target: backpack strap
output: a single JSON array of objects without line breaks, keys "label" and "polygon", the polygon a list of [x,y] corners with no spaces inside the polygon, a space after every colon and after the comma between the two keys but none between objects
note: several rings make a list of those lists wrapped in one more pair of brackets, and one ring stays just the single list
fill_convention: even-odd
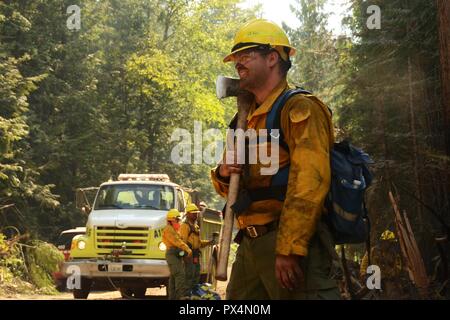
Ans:
[{"label": "backpack strap", "polygon": [[[274,103],[266,118],[266,128],[272,139],[277,139],[280,147],[284,149],[289,153],[289,147],[285,139],[283,131],[281,127],[281,115],[283,108],[288,100],[288,99],[297,94],[310,94],[312,93],[301,88],[297,88],[295,89],[288,89],[279,96]],[[276,174],[271,177],[271,185],[268,187],[259,188],[248,190],[249,194],[253,201],[256,201],[270,199],[276,199],[282,201],[284,201],[286,195],[290,164],[278,169]],[[271,131],[278,130],[278,135]]]},{"label": "backpack strap", "polygon": [[[310,94],[312,93],[301,88],[297,88],[295,89],[289,89],[280,94],[273,104],[266,118],[266,128],[272,139],[278,140],[279,146],[286,150],[289,154],[289,148],[284,138],[283,130],[281,128],[281,112],[288,99],[297,94]],[[248,196],[247,200],[242,202],[266,200],[269,199],[276,199],[280,201],[284,201],[286,195],[289,171],[289,164],[278,170],[276,174],[272,176],[271,185],[266,187],[250,189],[246,190],[246,197]],[[229,128],[232,129],[236,129],[237,119],[237,113],[230,123]],[[271,131],[276,129],[278,131],[278,135]],[[237,212],[241,211],[236,207],[233,211]]]},{"label": "backpack strap", "polygon": [[[281,125],[281,113],[284,106],[288,100],[290,98],[294,95],[299,94],[310,94],[312,93],[302,88],[296,88],[294,89],[289,89],[279,96],[273,105],[266,118],[266,128],[273,139],[274,138],[279,139],[279,145],[287,151],[289,152],[289,148],[284,138],[284,134]],[[279,130],[279,136],[272,134],[272,130]]]}]

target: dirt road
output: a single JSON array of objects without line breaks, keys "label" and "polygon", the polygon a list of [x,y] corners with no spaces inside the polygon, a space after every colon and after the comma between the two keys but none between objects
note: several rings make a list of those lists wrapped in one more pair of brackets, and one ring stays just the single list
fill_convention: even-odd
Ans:
[{"label": "dirt road", "polygon": [[[74,300],[73,296],[71,292],[66,292],[55,295],[29,294],[12,294],[8,296],[0,296],[0,300]],[[96,292],[91,292],[89,295],[88,300],[123,300],[119,292],[120,291],[104,291],[102,292],[98,291]],[[148,288],[146,294],[146,300],[161,300],[166,299],[166,288]],[[217,287],[216,292],[219,293],[222,299],[225,299],[225,291],[227,282],[223,282],[217,281]]]}]

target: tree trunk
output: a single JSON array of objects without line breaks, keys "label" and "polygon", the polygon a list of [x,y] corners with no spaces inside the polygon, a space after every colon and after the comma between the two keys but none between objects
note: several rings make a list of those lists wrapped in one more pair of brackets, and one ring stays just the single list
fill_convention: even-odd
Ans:
[{"label": "tree trunk", "polygon": [[[412,137],[413,151],[413,165],[414,175],[415,193],[418,199],[422,201],[422,195],[420,182],[419,171],[419,155],[417,138],[416,129],[416,125],[413,95],[412,78],[412,72],[411,59],[412,58],[408,57],[408,75],[409,97],[409,104],[410,124],[410,128]],[[420,233],[424,232],[423,231],[423,219],[422,206],[419,204],[417,204],[416,209],[418,224]]]},{"label": "tree trunk", "polygon": [[382,152],[384,159],[383,176],[386,182],[389,189],[391,185],[390,168],[389,161],[390,157],[388,153],[387,140],[386,128],[385,117],[385,108],[384,97],[381,91],[378,95],[378,107],[379,105],[378,114],[378,123],[380,135],[380,140],[382,147]]},{"label": "tree trunk", "polygon": [[441,78],[442,100],[443,115],[445,123],[446,150],[448,155],[450,155],[450,39],[450,1],[446,0],[437,0],[439,30],[440,52]]}]

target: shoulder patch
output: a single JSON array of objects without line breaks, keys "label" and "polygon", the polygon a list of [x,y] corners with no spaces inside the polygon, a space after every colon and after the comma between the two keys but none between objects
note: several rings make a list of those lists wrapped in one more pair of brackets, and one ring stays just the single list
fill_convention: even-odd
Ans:
[{"label": "shoulder patch", "polygon": [[298,123],[304,121],[309,118],[310,114],[310,109],[308,105],[300,106],[302,105],[295,105],[290,108],[289,112],[289,116],[290,120],[294,123]]}]

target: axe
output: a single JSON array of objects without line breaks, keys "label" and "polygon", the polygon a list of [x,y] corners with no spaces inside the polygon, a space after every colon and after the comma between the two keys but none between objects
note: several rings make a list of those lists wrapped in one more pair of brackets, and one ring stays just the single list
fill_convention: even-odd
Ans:
[{"label": "axe", "polygon": [[[240,174],[232,173],[230,177],[230,181],[225,212],[225,216],[221,231],[218,262],[216,273],[216,279],[222,281],[227,281],[227,271],[231,240],[234,221],[234,214],[231,207],[236,201],[239,190],[239,184]],[[247,99],[243,98],[244,96],[249,94],[248,92],[240,89],[239,83],[239,79],[230,78],[222,76],[218,76],[216,83],[216,93],[218,98],[221,99],[228,97],[237,97],[237,104],[238,112],[236,129],[241,129],[246,130],[247,122],[247,117],[249,110],[250,104]]]}]

